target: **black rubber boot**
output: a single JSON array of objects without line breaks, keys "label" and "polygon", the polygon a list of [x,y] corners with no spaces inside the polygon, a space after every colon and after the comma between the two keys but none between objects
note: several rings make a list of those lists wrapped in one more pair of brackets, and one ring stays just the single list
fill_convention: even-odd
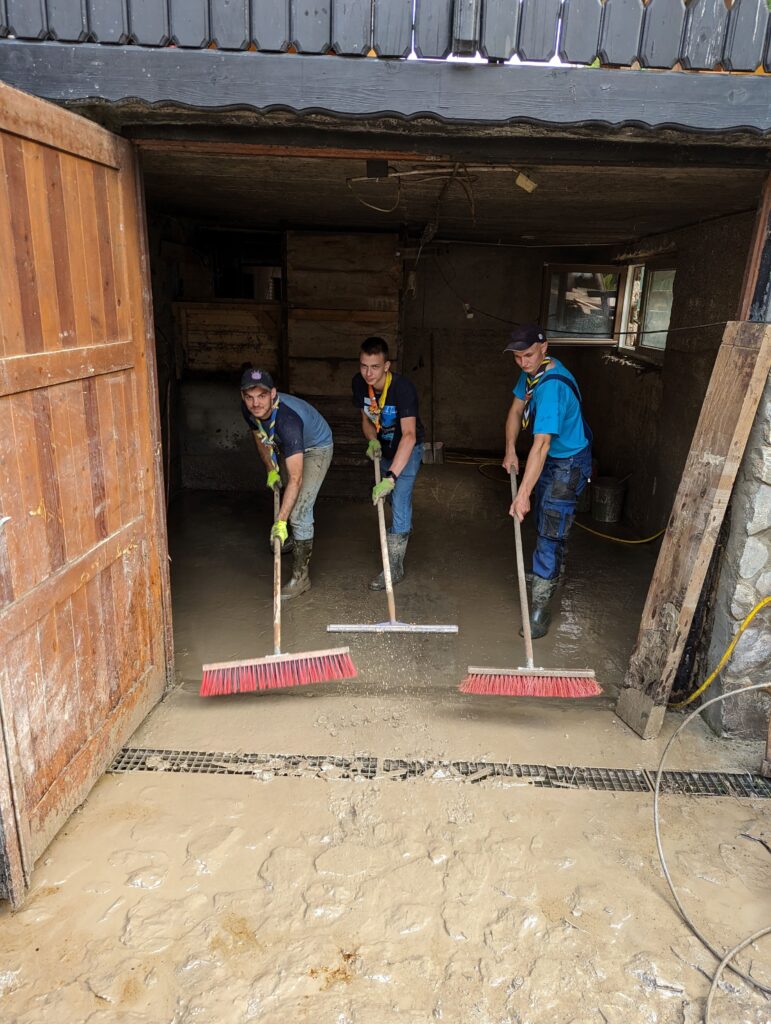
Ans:
[{"label": "black rubber boot", "polygon": [[[530,623],[532,639],[540,639],[547,634],[551,620],[550,605],[560,578],[546,579],[533,574],[532,581],[532,597],[530,605]],[[524,636],[524,631],[520,628],[520,635]]]},{"label": "black rubber boot", "polygon": [[[405,574],[403,564],[409,538],[409,533],[396,534],[388,532],[387,541],[392,582],[394,586],[403,579]],[[383,571],[369,583],[369,589],[375,591],[385,590],[385,581]]]},{"label": "black rubber boot", "polygon": [[309,574],[309,564],[311,557],[313,544],[313,540],[295,540],[293,550],[293,565],[292,578],[282,590],[281,595],[282,601],[289,601],[310,589],[311,585]]}]

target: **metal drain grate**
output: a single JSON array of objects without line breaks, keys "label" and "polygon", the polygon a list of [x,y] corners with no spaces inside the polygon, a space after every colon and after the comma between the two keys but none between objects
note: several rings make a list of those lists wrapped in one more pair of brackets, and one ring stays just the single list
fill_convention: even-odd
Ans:
[{"label": "metal drain grate", "polygon": [[[660,792],[664,794],[710,796],[729,796],[751,798],[771,798],[771,780],[748,772],[743,773],[665,771],[662,775]],[[649,773],[652,789],[655,784],[655,772]]]},{"label": "metal drain grate", "polygon": [[[654,789],[655,774],[646,770],[489,762],[412,760],[359,756],[350,758],[320,755],[293,755],[134,748],[123,748],[108,771],[115,773],[140,771],[203,774],[246,775],[265,780],[284,777],[322,778],[328,781],[362,779],[385,779],[399,781],[421,778],[430,781],[453,781],[471,784],[494,782],[499,786],[529,785],[542,788],[581,789],[610,792],[649,793]],[[662,774],[661,792],[665,794],[771,798],[771,780],[749,773],[693,772],[669,771]]]}]

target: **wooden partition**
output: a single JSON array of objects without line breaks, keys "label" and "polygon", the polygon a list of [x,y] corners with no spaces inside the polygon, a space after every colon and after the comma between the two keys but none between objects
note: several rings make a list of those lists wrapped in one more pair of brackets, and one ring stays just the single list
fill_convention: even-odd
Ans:
[{"label": "wooden partition", "polygon": [[157,402],[143,210],[135,154],[131,145],[77,116],[0,84],[0,524],[0,819],[5,897],[20,903],[34,862],[162,692],[169,666],[168,584],[164,513],[161,499]]}]

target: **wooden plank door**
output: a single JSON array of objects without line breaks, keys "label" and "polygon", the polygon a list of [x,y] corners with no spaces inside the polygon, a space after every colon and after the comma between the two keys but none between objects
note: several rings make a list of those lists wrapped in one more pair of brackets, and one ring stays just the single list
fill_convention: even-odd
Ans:
[{"label": "wooden plank door", "polygon": [[170,668],[167,564],[151,310],[140,178],[133,146],[84,119],[0,83],[0,533],[0,820],[5,895],[18,905],[36,859],[161,694]]}]

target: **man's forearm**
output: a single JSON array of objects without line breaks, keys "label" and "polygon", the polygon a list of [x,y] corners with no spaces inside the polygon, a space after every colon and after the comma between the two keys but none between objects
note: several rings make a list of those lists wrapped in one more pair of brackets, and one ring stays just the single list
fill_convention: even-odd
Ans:
[{"label": "man's forearm", "polygon": [[397,478],[407,464],[413,452],[416,442],[416,438],[414,434],[411,435],[403,435],[398,446],[390,465],[390,469]]},{"label": "man's forearm", "polygon": [[550,445],[550,438],[535,441],[528,456],[522,481],[519,488],[524,497],[529,498],[542,472]]},{"label": "man's forearm", "polygon": [[268,472],[275,468],[271,457],[270,450],[260,439],[256,432],[253,432],[253,435],[259,456],[263,464]]},{"label": "man's forearm", "polygon": [[513,454],[515,451],[516,443],[521,427],[521,414],[512,406],[507,417],[505,428],[505,436],[506,452]]},{"label": "man's forearm", "polygon": [[302,477],[299,478],[290,476],[282,493],[282,498],[279,511],[279,520],[288,521],[297,500],[302,483]]}]

